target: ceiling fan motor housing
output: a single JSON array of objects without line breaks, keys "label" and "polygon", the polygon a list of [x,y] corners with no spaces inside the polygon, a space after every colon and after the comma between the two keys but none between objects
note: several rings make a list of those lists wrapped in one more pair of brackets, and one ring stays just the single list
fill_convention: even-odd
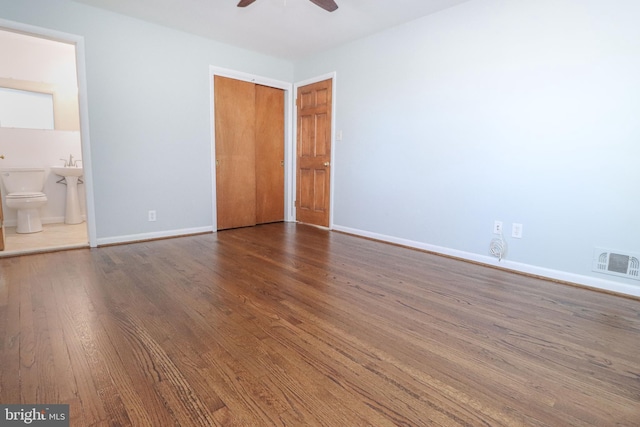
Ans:
[{"label": "ceiling fan motor housing", "polygon": [[[313,3],[327,11],[332,12],[338,9],[338,5],[336,4],[334,0],[309,0]],[[255,2],[255,0],[240,0],[237,6],[240,7],[245,7]]]}]

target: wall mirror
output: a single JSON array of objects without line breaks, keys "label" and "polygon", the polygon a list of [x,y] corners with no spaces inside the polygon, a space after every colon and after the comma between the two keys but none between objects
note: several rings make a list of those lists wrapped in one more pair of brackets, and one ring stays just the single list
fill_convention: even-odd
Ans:
[{"label": "wall mirror", "polygon": [[47,93],[0,87],[0,127],[11,128],[40,129],[54,129],[54,101],[52,93]]}]

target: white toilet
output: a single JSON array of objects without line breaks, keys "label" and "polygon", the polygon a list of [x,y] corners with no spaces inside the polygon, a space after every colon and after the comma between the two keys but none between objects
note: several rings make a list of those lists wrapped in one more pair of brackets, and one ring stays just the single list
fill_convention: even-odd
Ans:
[{"label": "white toilet", "polygon": [[7,192],[5,198],[7,208],[17,209],[17,222],[16,233],[33,233],[42,231],[39,209],[46,204],[47,198],[43,191],[45,179],[45,170],[32,168],[16,168],[12,169],[4,169],[0,173],[5,188]]}]

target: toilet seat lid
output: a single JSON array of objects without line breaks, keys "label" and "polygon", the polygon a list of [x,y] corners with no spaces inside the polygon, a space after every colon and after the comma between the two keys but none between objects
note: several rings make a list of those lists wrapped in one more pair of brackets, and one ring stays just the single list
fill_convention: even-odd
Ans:
[{"label": "toilet seat lid", "polygon": [[30,198],[37,197],[46,197],[45,193],[39,192],[14,192],[16,193],[11,193],[6,196],[9,199]]}]

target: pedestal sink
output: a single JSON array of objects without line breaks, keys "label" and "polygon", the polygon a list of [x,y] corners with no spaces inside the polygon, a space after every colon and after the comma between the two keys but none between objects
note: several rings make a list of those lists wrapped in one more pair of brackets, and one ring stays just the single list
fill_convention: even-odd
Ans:
[{"label": "pedestal sink", "polygon": [[[63,167],[55,166],[50,168],[52,172],[64,178],[67,186],[66,197],[65,222],[67,224],[78,224],[83,222],[78,195],[78,180],[83,174],[83,168],[79,167]],[[62,182],[63,180],[57,181]]]}]

